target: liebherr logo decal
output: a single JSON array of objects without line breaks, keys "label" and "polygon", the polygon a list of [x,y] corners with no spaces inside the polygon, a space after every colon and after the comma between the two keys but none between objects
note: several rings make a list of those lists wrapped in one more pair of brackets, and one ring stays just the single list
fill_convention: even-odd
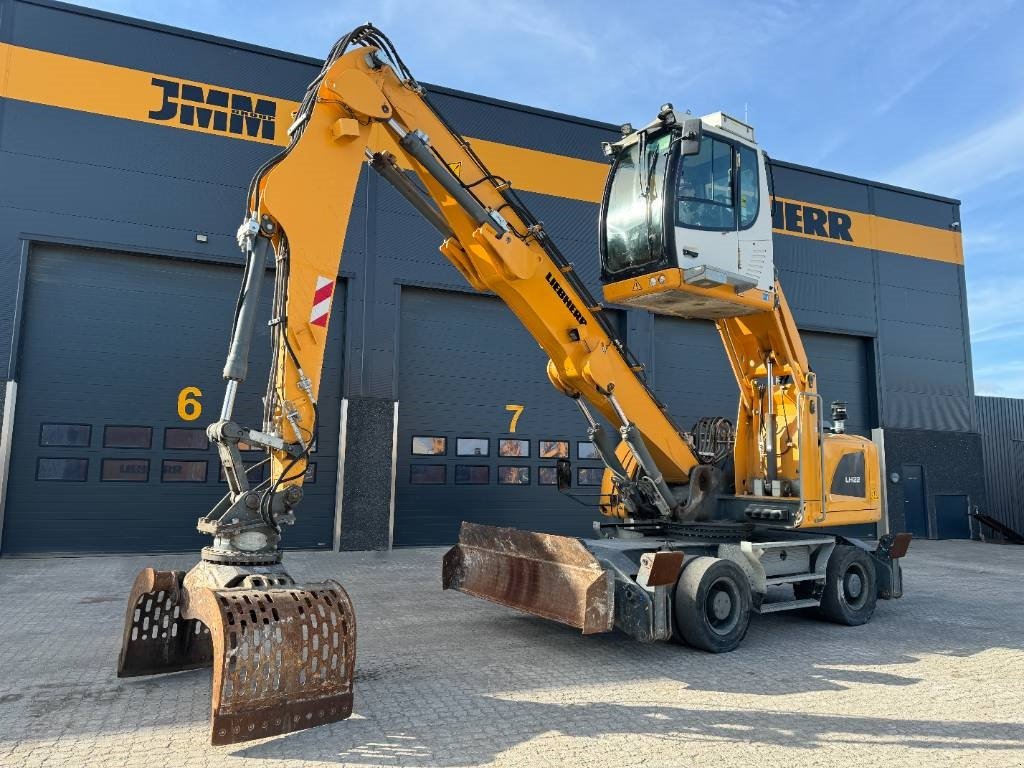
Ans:
[{"label": "liebherr logo decal", "polygon": [[560,299],[580,325],[586,325],[587,321],[575,304],[559,283],[553,276],[551,272],[547,272],[546,280]]},{"label": "liebherr logo decal", "polygon": [[853,244],[855,240],[853,233],[853,219],[849,213],[841,211],[825,209],[804,203],[779,199],[774,201],[773,212],[773,229],[782,233],[789,232],[831,240],[844,241]]},{"label": "liebherr logo decal", "polygon": [[163,121],[177,120],[181,125],[197,127],[242,136],[257,137],[269,140],[274,140],[277,103],[268,99],[254,98],[247,94],[237,93],[154,77],[151,84],[163,90],[161,107],[148,113],[149,119]]}]

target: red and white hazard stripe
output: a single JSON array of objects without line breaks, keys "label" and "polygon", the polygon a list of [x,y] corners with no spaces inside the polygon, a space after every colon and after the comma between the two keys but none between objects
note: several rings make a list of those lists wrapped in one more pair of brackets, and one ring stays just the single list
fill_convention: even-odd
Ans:
[{"label": "red and white hazard stripe", "polygon": [[336,280],[318,275],[315,290],[309,324],[327,328]]}]

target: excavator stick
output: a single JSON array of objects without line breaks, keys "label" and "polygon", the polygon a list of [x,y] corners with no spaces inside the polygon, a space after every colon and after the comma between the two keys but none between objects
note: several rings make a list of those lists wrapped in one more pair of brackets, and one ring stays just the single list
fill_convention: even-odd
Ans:
[{"label": "excavator stick", "polygon": [[223,745],[295,731],[347,718],[351,713],[356,634],[353,607],[344,589],[335,580],[297,586],[279,566],[229,566],[202,562],[189,572],[144,569],[138,576],[130,594],[118,670],[118,677],[150,675],[213,666],[211,744]]},{"label": "excavator stick", "polygon": [[444,589],[452,589],[580,629],[586,634],[608,631],[613,627],[614,584],[612,578],[579,539],[554,535],[462,522],[458,543],[444,555],[442,577]]}]

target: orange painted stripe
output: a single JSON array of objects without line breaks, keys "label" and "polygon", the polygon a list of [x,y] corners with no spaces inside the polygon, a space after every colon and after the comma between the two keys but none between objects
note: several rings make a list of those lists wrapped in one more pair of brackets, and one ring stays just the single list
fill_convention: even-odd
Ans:
[{"label": "orange painted stripe", "polygon": [[800,206],[811,206],[847,216],[851,223],[849,229],[852,241],[843,240],[776,227],[772,231],[781,235],[803,238],[829,243],[870,249],[940,261],[955,264],[964,264],[961,232],[912,223],[860,212],[856,212],[815,203],[775,197],[777,204],[791,203]]}]

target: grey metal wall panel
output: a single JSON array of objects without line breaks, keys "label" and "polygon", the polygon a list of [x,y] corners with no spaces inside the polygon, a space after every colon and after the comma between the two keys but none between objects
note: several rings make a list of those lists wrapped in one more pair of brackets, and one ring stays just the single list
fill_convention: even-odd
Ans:
[{"label": "grey metal wall panel", "polygon": [[874,308],[874,284],[857,281],[846,281],[840,284],[808,276],[802,273],[779,269],[778,277],[797,324],[802,327],[811,327],[844,333],[852,333],[860,335],[874,335],[876,331]]},{"label": "grey metal wall panel", "polygon": [[[0,206],[49,212],[57,215],[78,216],[100,220],[118,220],[126,223],[231,237],[242,217],[238,201],[244,199],[244,190],[199,184],[194,181],[163,176],[156,185],[147,175],[121,172],[115,169],[95,167],[87,174],[69,173],[67,162],[4,153],[0,170],[6,178],[18,178],[18,185],[4,185],[0,193]],[[50,181],[60,177],[64,183],[54,186]]]},{"label": "grey metal wall panel", "polygon": [[879,286],[878,292],[880,317],[885,320],[942,327],[960,331],[962,327],[962,317],[960,296],[951,294],[883,284]]},{"label": "grey metal wall panel", "polygon": [[[220,378],[240,269],[62,247],[37,247],[30,257],[20,382],[3,542],[4,552],[163,551],[193,550],[209,541],[194,530],[195,519],[210,509],[224,492],[215,450],[172,450],[164,447],[165,428],[204,428],[218,411],[224,387]],[[322,414],[315,483],[308,485],[296,526],[285,533],[286,547],[329,547],[333,522],[344,296],[342,289],[336,302],[320,400]],[[253,345],[250,380],[239,391],[237,417],[240,423],[260,426],[265,373],[269,364],[269,338],[266,323],[259,323]],[[88,460],[88,483],[37,480],[37,460],[49,458],[83,458]],[[40,428],[43,423],[89,424],[92,432],[86,447],[40,447]],[[114,425],[152,427],[151,447],[134,449],[104,447],[104,427]],[[103,459],[149,461],[148,479],[143,482],[101,482]],[[195,483],[161,482],[161,464],[164,459],[205,461],[207,481]],[[177,395],[186,385],[200,388],[203,413],[193,422],[178,418]],[[270,318],[269,284],[260,316]],[[262,454],[250,454],[245,458],[257,462]]]},{"label": "grey metal wall panel", "polygon": [[191,181],[196,187],[228,190],[224,194],[234,203],[232,219],[241,217],[242,206],[240,201],[255,169],[278,151],[277,147],[249,141],[229,140],[222,136],[182,130],[175,127],[115,119],[98,115],[18,101],[9,101],[0,147],[4,152],[32,159],[41,158],[68,163],[63,173],[68,178],[76,175],[88,177],[97,169],[110,169],[147,177],[152,189],[158,193],[157,179],[170,178]]},{"label": "grey metal wall panel", "polygon": [[870,213],[869,186],[865,183],[856,183],[837,178],[833,176],[783,164],[773,164],[772,171],[776,195],[791,199],[826,204],[833,207],[858,212]]},{"label": "grey metal wall panel", "polygon": [[902,322],[891,320],[883,320],[880,325],[880,329],[886,356],[890,355],[960,363],[964,363],[963,335],[959,330],[945,327]]},{"label": "grey metal wall panel", "polygon": [[1024,534],[1024,399],[993,397],[977,397],[976,402],[985,468],[985,484],[988,506],[986,512],[1018,532]]},{"label": "grey metal wall panel", "polygon": [[925,290],[931,292],[946,293],[957,296],[961,295],[960,280],[963,266],[938,261],[904,256],[882,252],[877,252],[879,281],[883,285]]},{"label": "grey metal wall panel", "polygon": [[968,397],[971,393],[967,385],[970,372],[966,364],[947,361],[885,355],[883,361],[887,376],[886,383],[888,391],[912,394]]},{"label": "grey metal wall panel", "polygon": [[943,229],[950,229],[954,222],[959,222],[959,207],[956,203],[884,188],[874,187],[872,191],[875,215]]},{"label": "grey metal wall panel", "polygon": [[872,252],[866,249],[827,242],[818,239],[797,237],[776,232],[773,240],[776,264],[780,269],[822,278],[822,282],[833,285],[838,292],[846,281],[873,283],[875,279]]},{"label": "grey metal wall panel", "polygon": [[883,395],[886,402],[886,426],[917,428],[913,425],[928,424],[939,424],[942,430],[953,431],[969,431],[972,427],[972,412],[968,397],[910,393],[889,389]]}]

